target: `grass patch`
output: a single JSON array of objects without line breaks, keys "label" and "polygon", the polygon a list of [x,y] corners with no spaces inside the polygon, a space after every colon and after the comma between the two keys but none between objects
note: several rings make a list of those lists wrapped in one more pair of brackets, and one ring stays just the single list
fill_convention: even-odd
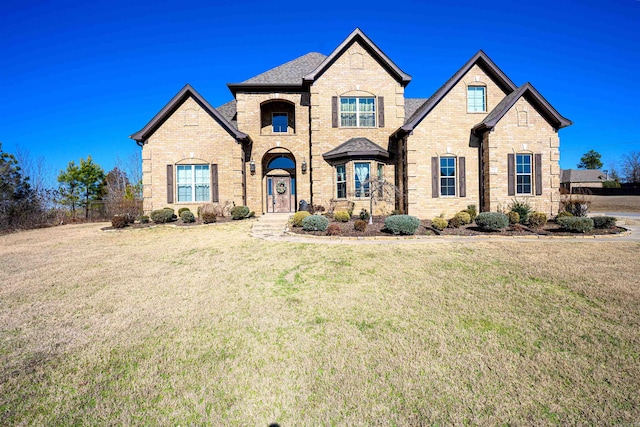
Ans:
[{"label": "grass patch", "polygon": [[139,424],[158,425],[378,425],[626,424],[640,419],[640,339],[636,330],[640,320],[637,242],[521,242],[506,241],[356,245],[327,245],[276,243],[249,238],[249,223],[240,222],[193,229],[152,228],[105,234],[91,223],[0,236],[0,425],[70,425]]}]

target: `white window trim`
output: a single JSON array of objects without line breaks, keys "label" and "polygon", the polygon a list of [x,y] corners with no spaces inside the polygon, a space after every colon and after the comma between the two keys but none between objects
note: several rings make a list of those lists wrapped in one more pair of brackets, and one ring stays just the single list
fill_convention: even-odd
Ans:
[{"label": "white window trim", "polygon": [[[176,170],[175,185],[176,197],[177,203],[194,203],[209,202],[211,199],[211,166],[208,164],[177,164],[175,170]],[[190,184],[191,190],[191,201],[180,200],[180,189],[181,183],[179,181],[179,169],[185,167],[189,167],[191,172],[191,180]],[[207,166],[207,182],[196,182],[195,166]],[[206,200],[196,200],[196,186],[199,184],[207,184],[209,187]],[[184,186],[186,184],[182,184]]]},{"label": "white window trim", "polygon": [[[469,84],[467,87],[467,113],[472,113],[470,114],[479,113],[486,113],[487,111],[487,89],[486,85],[482,84]],[[471,110],[469,104],[470,87],[471,88],[482,88],[483,90],[483,110]]]},{"label": "white window trim", "polygon": [[[336,194],[336,198],[341,200],[346,199],[347,199],[347,169],[346,164],[339,164],[335,166],[336,187],[335,185]],[[345,188],[344,194],[345,192],[344,197],[339,197],[338,185],[342,183],[343,185],[344,183],[344,190]],[[344,180],[339,180],[338,177],[338,167],[343,167],[344,171]]]},{"label": "white window trim", "polygon": [[[288,112],[280,112],[276,111],[271,113],[272,117],[271,124],[271,129],[273,133],[278,134],[283,134],[288,133],[289,123],[288,116]],[[274,125],[273,121],[276,114],[283,115],[287,118],[287,125],[284,131],[278,131],[274,130]]]},{"label": "white window trim", "polygon": [[[439,162],[439,197],[450,198],[458,197],[458,173],[457,156],[440,156],[438,160]],[[453,177],[449,176],[442,176],[442,159],[453,159],[453,163],[454,173]],[[453,195],[449,194],[443,194],[443,189],[442,180],[443,178],[448,179],[453,178],[454,182],[453,187],[454,193]]]},{"label": "white window trim", "polygon": [[354,197],[358,199],[368,199],[371,194],[371,185],[369,182],[368,188],[369,194],[367,195],[364,188],[364,184],[361,184],[362,186],[361,192],[363,194],[359,196],[357,195],[356,182],[357,175],[356,170],[356,165],[360,164],[364,164],[368,165],[369,171],[368,176],[368,180],[371,181],[371,162],[365,161],[354,162],[353,163],[354,181],[353,179],[354,191]]},{"label": "white window trim", "polygon": [[[339,119],[340,127],[345,128],[375,128],[377,125],[377,102],[376,97],[372,96],[343,96],[338,99]],[[356,99],[356,126],[346,126],[342,125],[342,114],[352,114],[352,112],[345,111],[344,113],[342,110],[342,99]],[[373,124],[370,126],[360,126],[360,116],[361,112],[360,107],[360,99],[373,99],[373,112],[366,112],[366,114],[373,114]]]},{"label": "white window trim", "polygon": [[[515,194],[522,196],[530,196],[534,194],[534,183],[533,179],[534,163],[534,157],[532,153],[516,153],[515,156],[514,166],[515,170]],[[518,156],[529,156],[529,173],[518,173]],[[529,176],[529,184],[530,192],[519,192],[518,185],[518,176]]]}]

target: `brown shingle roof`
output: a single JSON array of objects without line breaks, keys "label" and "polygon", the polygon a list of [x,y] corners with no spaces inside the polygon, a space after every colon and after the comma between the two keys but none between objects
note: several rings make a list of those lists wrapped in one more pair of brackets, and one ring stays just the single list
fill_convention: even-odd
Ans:
[{"label": "brown shingle roof", "polygon": [[350,158],[381,158],[386,159],[390,157],[388,151],[366,138],[362,137],[355,137],[357,138],[352,138],[335,148],[322,155],[325,160],[334,160]]},{"label": "brown shingle roof", "polygon": [[593,169],[567,169],[561,171],[561,183],[578,183],[597,182],[601,182],[605,180],[605,176],[601,170]]}]

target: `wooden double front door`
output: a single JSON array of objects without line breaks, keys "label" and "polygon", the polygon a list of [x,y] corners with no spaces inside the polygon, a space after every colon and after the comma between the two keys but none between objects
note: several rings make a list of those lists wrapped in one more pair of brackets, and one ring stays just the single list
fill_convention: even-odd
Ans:
[{"label": "wooden double front door", "polygon": [[291,212],[295,210],[294,204],[295,202],[291,189],[292,179],[288,176],[269,176],[267,179],[267,212],[272,212],[276,213],[283,212]]}]

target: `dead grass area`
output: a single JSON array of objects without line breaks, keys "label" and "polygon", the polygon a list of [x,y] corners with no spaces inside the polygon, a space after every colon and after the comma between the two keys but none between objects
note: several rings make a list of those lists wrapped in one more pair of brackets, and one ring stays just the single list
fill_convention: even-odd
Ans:
[{"label": "dead grass area", "polygon": [[640,213],[640,196],[587,196],[591,201],[591,205],[590,210],[596,212],[621,212]]},{"label": "dead grass area", "polygon": [[242,221],[203,227],[161,227],[103,233],[97,224],[72,225],[0,236],[0,425],[269,425],[429,425],[433,424],[598,425],[631,424],[640,419],[640,266],[637,242],[556,241],[422,242],[409,245],[317,245],[256,240],[249,237],[251,222]]}]

